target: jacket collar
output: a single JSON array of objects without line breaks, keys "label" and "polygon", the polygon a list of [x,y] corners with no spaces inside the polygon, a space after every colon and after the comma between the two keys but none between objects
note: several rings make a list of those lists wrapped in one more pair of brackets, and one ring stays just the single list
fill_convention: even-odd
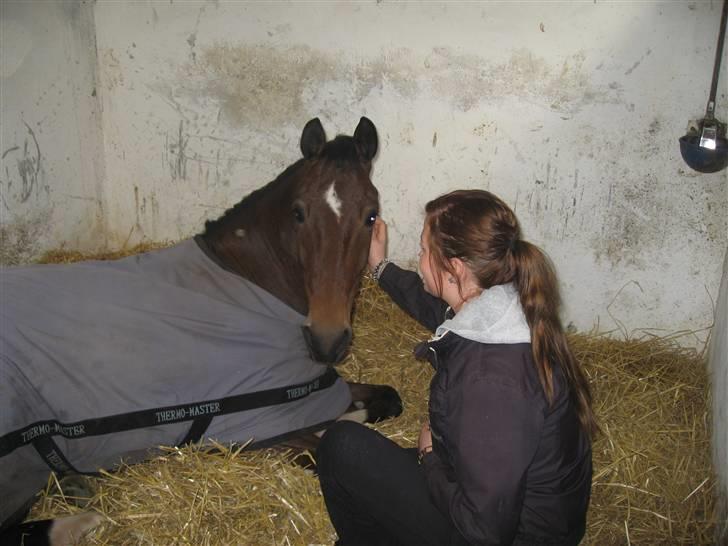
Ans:
[{"label": "jacket collar", "polygon": [[455,316],[446,320],[437,328],[432,341],[436,341],[443,338],[447,333],[452,332],[463,338],[484,343],[498,343],[503,344],[526,343],[530,342],[530,330],[523,311],[518,293],[514,285],[510,283],[502,285],[497,285],[485,290],[477,297],[466,302]]}]

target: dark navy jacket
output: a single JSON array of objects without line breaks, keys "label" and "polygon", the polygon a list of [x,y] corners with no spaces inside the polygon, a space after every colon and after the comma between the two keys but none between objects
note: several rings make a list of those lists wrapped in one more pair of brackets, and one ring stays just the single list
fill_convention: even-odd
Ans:
[{"label": "dark navy jacket", "polygon": [[[430,392],[429,411],[434,451],[424,457],[423,464],[432,500],[441,511],[449,516],[459,534],[453,543],[486,544],[578,544],[584,533],[592,476],[591,444],[586,434],[582,431],[562,373],[557,367],[554,371],[554,404],[548,404],[538,378],[529,343],[487,344],[469,340],[450,332],[438,340],[421,344],[415,353],[428,359],[435,369]],[[441,300],[426,293],[419,275],[389,264],[380,277],[380,285],[398,305],[433,332],[446,319],[447,305]]]}]

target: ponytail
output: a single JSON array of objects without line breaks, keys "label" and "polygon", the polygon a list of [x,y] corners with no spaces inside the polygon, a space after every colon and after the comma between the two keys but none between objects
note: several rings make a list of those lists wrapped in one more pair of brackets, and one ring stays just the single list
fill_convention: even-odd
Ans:
[{"label": "ponytail", "polygon": [[532,353],[539,379],[548,402],[553,404],[554,396],[553,370],[556,365],[561,369],[566,379],[568,390],[583,429],[590,437],[599,431],[591,407],[592,400],[588,381],[569,347],[559,316],[560,299],[555,271],[549,259],[538,247],[521,239],[519,223],[513,211],[500,199],[490,192],[479,190],[458,190],[432,200],[426,204],[426,224],[429,229],[431,268],[453,274],[450,259],[457,258],[465,262],[477,279],[480,287],[486,290],[495,285],[515,283],[531,334]]},{"label": "ponytail", "polygon": [[515,274],[515,282],[522,307],[531,331],[532,353],[540,381],[548,402],[552,404],[554,396],[553,371],[554,364],[558,363],[568,383],[570,395],[583,429],[592,438],[599,429],[592,411],[592,398],[589,385],[585,375],[569,347],[558,313],[560,305],[560,299],[555,271],[549,259],[536,245],[515,238],[510,245],[509,252]]}]

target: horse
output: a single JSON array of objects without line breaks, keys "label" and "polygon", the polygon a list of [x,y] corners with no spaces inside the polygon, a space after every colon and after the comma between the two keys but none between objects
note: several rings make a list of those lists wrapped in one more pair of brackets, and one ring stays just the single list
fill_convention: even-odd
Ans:
[{"label": "horse", "polygon": [[351,311],[366,264],[372,229],[379,212],[378,192],[369,177],[378,146],[376,127],[362,116],[352,136],[339,135],[329,142],[318,117],[307,122],[300,137],[301,157],[270,182],[247,196],[215,220],[207,220],[201,233],[176,245],[116,260],[7,268],[0,277],[3,304],[0,314],[0,404],[6,405],[0,413],[0,543],[7,544],[28,532],[43,543],[61,544],[100,522],[100,516],[85,514],[74,518],[19,525],[52,470],[62,476],[81,474],[147,458],[155,446],[207,441],[263,447],[282,444],[315,451],[318,439],[329,423],[345,417],[371,422],[399,415],[403,409],[398,392],[389,386],[346,383],[334,369],[346,357],[352,340]]}]

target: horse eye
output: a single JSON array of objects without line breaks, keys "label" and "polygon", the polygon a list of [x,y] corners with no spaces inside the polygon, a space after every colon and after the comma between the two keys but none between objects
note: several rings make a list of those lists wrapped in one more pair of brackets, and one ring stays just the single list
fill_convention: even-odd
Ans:
[{"label": "horse eye", "polygon": [[378,215],[377,211],[372,211],[367,217],[365,223],[367,227],[372,227],[374,224]]},{"label": "horse eye", "polygon": [[293,214],[295,219],[297,223],[301,224],[304,223],[305,218],[303,209],[299,206],[295,206],[293,209]]}]

